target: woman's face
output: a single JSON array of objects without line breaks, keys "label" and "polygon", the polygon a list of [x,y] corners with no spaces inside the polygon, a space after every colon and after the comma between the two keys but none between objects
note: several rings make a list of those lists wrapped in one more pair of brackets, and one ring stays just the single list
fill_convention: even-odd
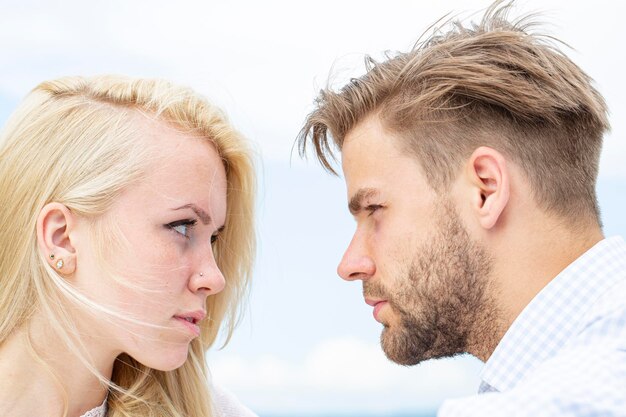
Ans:
[{"label": "woman's face", "polygon": [[155,156],[145,178],[124,190],[102,220],[104,224],[118,229],[120,240],[104,250],[107,263],[117,279],[112,278],[107,268],[99,268],[95,249],[98,243],[89,237],[87,220],[78,221],[74,238],[76,250],[75,282],[90,298],[123,315],[127,320],[100,314],[88,314],[82,322],[89,328],[82,329],[83,335],[92,340],[94,345],[114,355],[125,352],[144,365],[160,370],[170,370],[181,366],[187,358],[189,343],[199,335],[198,322],[204,319],[207,298],[222,291],[225,285],[224,277],[216,265],[212,247],[225,223],[227,182],[224,166],[214,147],[205,140],[179,132],[161,122],[146,122],[145,135],[147,146],[154,147]]}]

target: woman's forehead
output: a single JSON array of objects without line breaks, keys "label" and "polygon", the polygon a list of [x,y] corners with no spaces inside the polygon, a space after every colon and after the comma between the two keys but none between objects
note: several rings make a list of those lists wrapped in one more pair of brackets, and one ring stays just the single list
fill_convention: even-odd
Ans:
[{"label": "woman's forehead", "polygon": [[218,221],[219,217],[225,217],[227,182],[224,165],[213,144],[207,139],[181,132],[168,126],[161,127],[155,123],[146,127],[143,138],[149,148],[150,159],[139,182],[131,186],[122,193],[120,205],[149,205],[178,207],[191,204],[200,207]]}]

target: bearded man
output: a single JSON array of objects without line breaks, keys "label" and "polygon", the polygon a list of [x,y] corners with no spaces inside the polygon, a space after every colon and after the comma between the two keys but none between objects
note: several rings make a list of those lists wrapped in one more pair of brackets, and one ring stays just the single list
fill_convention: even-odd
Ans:
[{"label": "bearded man", "polygon": [[466,27],[456,21],[448,31],[440,30],[409,52],[397,54],[382,62],[368,61],[367,74],[352,80],[339,91],[322,90],[298,138],[302,155],[311,144],[324,167],[333,172],[333,147],[340,152],[351,212],[357,221],[356,230],[337,271],[344,280],[362,280],[365,302],[373,307],[375,319],[384,325],[380,344],[390,360],[406,365],[467,352],[485,362],[479,396],[445,401],[438,416],[626,416],[626,244],[621,237],[604,239],[595,191],[602,137],[609,127],[606,104],[587,75],[544,37],[528,32],[529,23],[510,23],[507,16],[510,6],[497,3],[488,10],[480,24]]}]

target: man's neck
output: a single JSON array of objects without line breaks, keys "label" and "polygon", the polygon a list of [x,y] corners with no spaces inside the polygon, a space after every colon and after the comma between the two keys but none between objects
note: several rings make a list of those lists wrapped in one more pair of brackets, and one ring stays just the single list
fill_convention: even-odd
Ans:
[{"label": "man's neck", "polygon": [[494,263],[492,273],[493,284],[492,291],[492,299],[495,305],[493,317],[486,317],[485,320],[491,320],[490,334],[477,335],[472,354],[486,362],[506,332],[518,316],[537,294],[568,266],[597,243],[604,238],[599,227],[591,226],[583,230],[574,231],[557,222],[550,224],[536,222],[509,234],[509,240],[506,235],[502,236],[503,240],[492,245]]}]

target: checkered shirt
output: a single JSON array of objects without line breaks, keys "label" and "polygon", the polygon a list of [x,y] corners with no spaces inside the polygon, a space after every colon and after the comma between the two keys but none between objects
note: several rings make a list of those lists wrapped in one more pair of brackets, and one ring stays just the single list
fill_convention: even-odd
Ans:
[{"label": "checkered shirt", "polygon": [[444,402],[438,413],[438,417],[545,417],[549,416],[586,417],[605,417],[626,416],[626,244],[621,237],[614,237],[598,243],[565,269],[538,293],[513,323],[487,362],[481,374],[482,381],[478,395]]}]

